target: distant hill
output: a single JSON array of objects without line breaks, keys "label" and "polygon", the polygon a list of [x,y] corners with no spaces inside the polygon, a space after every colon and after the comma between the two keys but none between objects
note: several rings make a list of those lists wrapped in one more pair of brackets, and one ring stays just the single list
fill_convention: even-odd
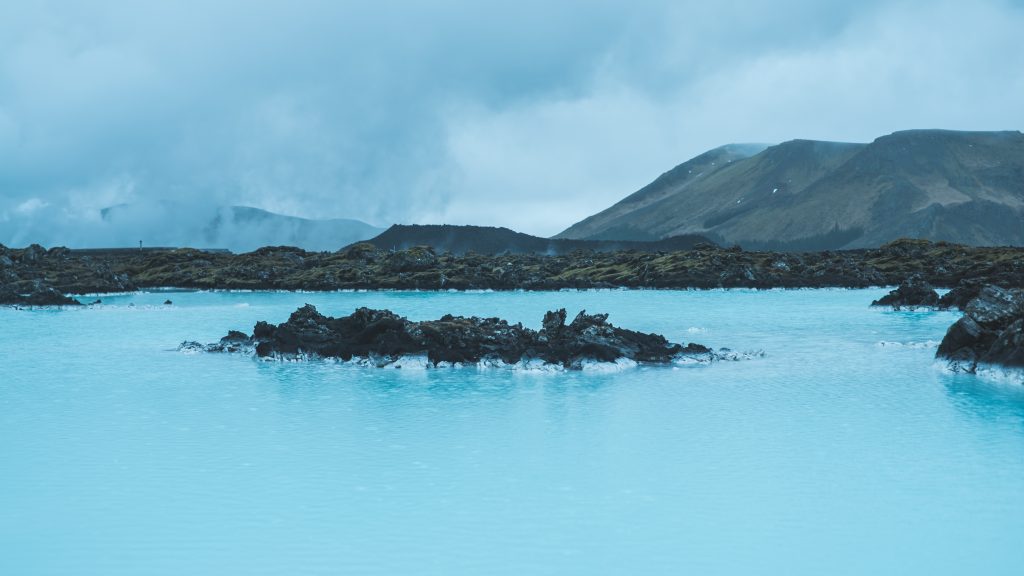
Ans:
[{"label": "distant hill", "polygon": [[635,241],[622,241],[549,239],[516,232],[506,228],[471,226],[441,225],[393,225],[381,234],[367,241],[378,248],[401,250],[417,246],[429,246],[437,251],[458,254],[473,252],[481,254],[500,254],[504,253],[523,254],[531,253],[553,255],[569,253],[576,250],[610,251],[621,250],[634,250],[651,252],[689,249],[701,242],[710,242],[704,236],[684,235],[663,239],[655,242]]},{"label": "distant hill", "polygon": [[72,213],[63,206],[44,203],[38,208],[26,213],[4,214],[0,234],[0,243],[12,246],[26,246],[33,243],[50,246],[64,246],[74,249],[138,248],[140,240],[144,247],[188,247],[204,249],[226,249],[236,252],[251,251],[263,246],[291,245],[312,251],[334,251],[355,242],[375,236],[384,230],[351,218],[316,220],[283,215],[247,206],[218,206],[213,204],[180,202],[172,200],[144,200],[137,202],[121,204],[89,212]]},{"label": "distant hill", "polygon": [[[255,208],[242,206],[228,206],[199,209],[170,202],[159,202],[156,206],[131,204],[115,206],[101,210],[101,218],[113,240],[101,245],[132,244],[142,240],[145,245],[174,246],[187,246],[199,248],[225,248],[237,252],[251,251],[263,246],[289,245],[312,251],[333,251],[357,241],[376,236],[382,229],[354,219],[336,219],[316,220],[283,215]],[[160,224],[163,219],[170,224]]]},{"label": "distant hill", "polygon": [[[352,243],[371,237],[379,233],[382,229],[354,219],[330,219],[320,220],[286,216],[250,207],[232,206],[230,211],[231,227],[235,230],[253,230],[253,237],[248,248],[252,250],[262,246],[275,245],[295,246],[312,251],[334,251]],[[223,210],[220,218],[225,218]]]},{"label": "distant hill", "polygon": [[652,239],[684,234],[703,234],[720,243],[737,243],[749,249],[805,250],[874,247],[901,237],[914,237],[976,245],[1024,245],[1024,135],[1019,132],[962,132],[939,130],[910,130],[881,137],[869,144],[794,140],[760,150],[750,145],[730,145],[712,150],[678,166],[615,205],[576,224],[555,237],[566,239]]}]

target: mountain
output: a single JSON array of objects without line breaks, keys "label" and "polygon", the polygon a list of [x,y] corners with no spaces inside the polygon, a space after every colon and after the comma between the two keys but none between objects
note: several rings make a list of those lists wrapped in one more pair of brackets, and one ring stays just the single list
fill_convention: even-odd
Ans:
[{"label": "mountain", "polygon": [[227,237],[229,232],[249,241],[244,250],[253,250],[262,246],[279,245],[295,246],[311,251],[334,251],[357,241],[372,237],[383,229],[355,219],[308,219],[282,215],[250,207],[232,206],[228,212],[222,211],[212,224],[214,236],[222,238],[221,244],[243,244],[236,239]]},{"label": "mountain", "polygon": [[652,242],[621,240],[575,240],[543,238],[513,231],[507,228],[445,225],[393,225],[381,234],[367,241],[378,248],[402,250],[418,246],[430,246],[436,251],[457,254],[472,252],[480,254],[525,254],[529,253],[553,255],[569,253],[576,250],[591,250],[604,252],[619,250],[635,250],[648,252],[682,250],[690,249],[697,244],[710,242],[705,237],[693,235],[680,235]]},{"label": "mountain", "polygon": [[[175,224],[167,228],[157,227],[140,232],[139,237],[147,245],[180,246],[226,248],[236,252],[251,251],[263,246],[287,245],[314,251],[333,251],[357,241],[372,237],[382,230],[355,219],[333,219],[317,220],[283,215],[256,208],[243,206],[224,206],[203,210],[168,202],[159,202],[157,213]],[[101,211],[102,220],[115,228],[131,228],[133,222],[153,220],[153,207],[132,204],[112,207]]]},{"label": "mountain", "polygon": [[48,207],[20,220],[6,223],[2,240],[11,245],[26,245],[33,243],[81,248],[111,248],[147,246],[222,248],[237,252],[243,252],[269,245],[290,245],[313,251],[334,251],[349,244],[378,235],[383,230],[357,220],[347,219],[316,220],[282,215],[251,207],[235,206],[196,205],[165,200],[115,205],[89,214],[71,217],[57,207]]},{"label": "mountain", "polygon": [[748,158],[764,150],[769,145],[749,144],[732,144],[713,149],[677,166],[646,186],[613,206],[578,223],[559,234],[554,238],[582,239],[657,240],[662,234],[653,233],[643,226],[630,223],[629,216],[649,212],[656,213],[659,205],[670,197],[700,181],[721,168],[728,166],[734,161]]},{"label": "mountain", "polygon": [[1024,245],[1024,135],[1017,131],[997,132],[963,132],[940,130],[913,130],[893,133],[865,144],[794,140],[755,151],[751,146],[725,146],[705,153],[669,171],[644,188],[611,207],[576,224],[555,237],[570,239],[661,238],[681,234],[703,234],[720,243],[739,244],[750,249],[807,250],[873,247],[905,236],[975,245]]}]

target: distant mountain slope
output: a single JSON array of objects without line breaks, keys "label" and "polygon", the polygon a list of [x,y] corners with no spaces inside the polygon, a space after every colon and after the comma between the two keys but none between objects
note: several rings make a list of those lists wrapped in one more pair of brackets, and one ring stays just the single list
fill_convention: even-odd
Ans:
[{"label": "distant mountain slope", "polygon": [[255,208],[239,206],[193,205],[163,200],[111,206],[86,217],[67,218],[57,207],[49,207],[23,219],[5,223],[0,240],[13,245],[36,243],[82,248],[137,247],[140,241],[146,246],[210,248],[225,248],[237,252],[250,251],[266,245],[290,245],[313,251],[332,251],[380,233],[383,229],[350,219],[314,220],[282,215]]},{"label": "distant mountain slope", "polygon": [[[227,237],[229,231],[240,233],[242,238],[248,239],[248,245],[243,249],[253,250],[262,246],[275,245],[295,246],[312,251],[334,251],[354,242],[372,237],[383,229],[355,219],[309,219],[282,215],[250,207],[232,206],[229,214],[232,221],[228,227],[218,235],[223,239],[221,243],[227,245],[236,243]],[[217,223],[223,226],[227,217],[222,210],[220,214],[221,220],[214,224],[215,235]],[[237,243],[241,249],[243,243]]]},{"label": "distant mountain slope", "polygon": [[578,250],[610,251],[631,249],[651,252],[689,249],[700,242],[708,242],[707,237],[687,235],[668,238],[654,242],[632,241],[570,240],[541,238],[503,228],[475,226],[435,225],[394,225],[381,234],[367,241],[378,248],[402,250],[417,246],[429,246],[440,252],[461,254],[472,251],[481,254],[499,254],[507,252],[515,254],[563,254]]},{"label": "distant mountain slope", "polygon": [[654,181],[611,207],[580,222],[559,234],[555,238],[578,239],[649,240],[656,240],[663,236],[629,221],[629,215],[645,212],[647,208],[658,205],[668,198],[706,179],[713,173],[737,160],[748,158],[764,150],[769,145],[753,144],[729,144],[706,152],[664,173]]},{"label": "distant mountain slope", "polygon": [[[1024,245],[1024,136],[1019,132],[961,132],[937,130],[911,130],[882,137],[867,145],[796,140],[770,147],[757,154],[714,165],[709,173],[706,158],[729,147],[712,150],[682,165],[607,210],[586,219],[557,235],[561,238],[665,237],[680,234],[705,234],[721,243],[738,243],[748,248],[800,250],[872,247],[902,237],[916,237],[978,245]],[[705,167],[699,178],[674,180],[667,177],[692,165]]]}]

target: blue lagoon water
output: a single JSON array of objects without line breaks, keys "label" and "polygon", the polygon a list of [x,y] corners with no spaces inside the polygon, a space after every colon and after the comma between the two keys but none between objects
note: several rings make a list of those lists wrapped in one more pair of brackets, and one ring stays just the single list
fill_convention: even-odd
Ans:
[{"label": "blue lagoon water", "polygon": [[[0,311],[0,574],[153,575],[243,574],[1022,574],[1024,566],[1024,385],[946,373],[931,357],[955,313],[880,311],[866,306],[885,290],[823,291],[605,291],[537,293],[145,293],[103,298],[104,305],[81,310]],[[672,340],[766,352],[762,359],[682,368],[636,368],[613,372],[544,373],[487,369],[371,369],[328,363],[275,363],[225,355],[187,355],[174,350],[182,340],[215,341],[231,328],[249,331],[258,319],[280,322],[305,301],[332,315],[348,314],[357,306],[385,307],[417,320],[449,314],[498,316],[538,328],[543,311],[560,307],[610,313],[612,323],[664,334]]]}]

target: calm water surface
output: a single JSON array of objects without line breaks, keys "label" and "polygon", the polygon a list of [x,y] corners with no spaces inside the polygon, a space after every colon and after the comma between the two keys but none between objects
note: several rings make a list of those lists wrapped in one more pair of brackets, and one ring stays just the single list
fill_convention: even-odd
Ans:
[{"label": "calm water surface", "polygon": [[[154,575],[245,574],[1024,574],[1024,386],[946,373],[933,363],[934,347],[956,314],[872,311],[866,305],[885,291],[787,291],[480,293],[147,293],[104,298],[104,305],[82,310],[0,312],[0,574]],[[611,373],[532,373],[492,369],[378,370],[324,363],[268,363],[238,356],[186,355],[173,350],[183,340],[215,341],[230,328],[248,330],[260,318],[279,323],[305,301],[334,316],[361,306],[386,307],[417,320],[448,314],[499,316],[537,328],[544,310],[609,312],[617,325],[662,333],[672,340],[767,352],[757,360],[682,368],[640,368]]]}]

